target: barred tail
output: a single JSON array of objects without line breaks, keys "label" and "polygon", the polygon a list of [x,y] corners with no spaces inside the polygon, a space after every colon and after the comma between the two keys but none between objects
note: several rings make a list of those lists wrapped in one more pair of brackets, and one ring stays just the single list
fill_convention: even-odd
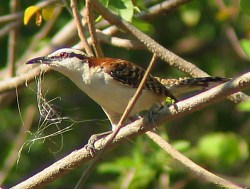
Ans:
[{"label": "barred tail", "polygon": [[175,96],[177,97],[181,97],[192,92],[198,91],[207,90],[225,82],[229,80],[230,79],[219,77],[202,77],[198,78],[189,78],[169,79],[165,79],[155,78],[159,81]]}]

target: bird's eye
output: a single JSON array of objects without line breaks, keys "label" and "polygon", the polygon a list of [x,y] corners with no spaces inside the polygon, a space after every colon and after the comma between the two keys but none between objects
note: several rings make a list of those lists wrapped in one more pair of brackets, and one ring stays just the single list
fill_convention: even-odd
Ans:
[{"label": "bird's eye", "polygon": [[62,58],[67,58],[68,57],[68,53],[64,52],[61,52],[59,56]]}]

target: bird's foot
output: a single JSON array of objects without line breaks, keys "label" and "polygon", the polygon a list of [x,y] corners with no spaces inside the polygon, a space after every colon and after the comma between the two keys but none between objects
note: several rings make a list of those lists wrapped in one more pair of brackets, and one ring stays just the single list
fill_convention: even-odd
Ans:
[{"label": "bird's foot", "polygon": [[[153,106],[148,112],[147,117],[150,123],[151,122],[153,125],[154,129],[157,129],[157,123],[156,125],[157,120],[157,116],[158,112],[164,108],[164,105],[161,104],[160,106]],[[178,111],[178,107],[175,103],[173,104],[168,104],[167,107],[173,106],[174,107],[176,111]]]},{"label": "bird's foot", "polygon": [[106,137],[107,136],[111,133],[113,132],[111,131],[107,131],[107,132],[95,134],[90,137],[87,144],[85,145],[88,152],[89,151],[91,155],[91,156],[95,156],[94,155],[97,151],[94,144],[95,144],[95,142],[101,139]]},{"label": "bird's foot", "polygon": [[159,111],[165,106],[160,105],[162,106],[155,106],[151,108],[148,112],[147,117],[150,123],[151,122],[152,124],[154,129],[157,129],[157,125],[156,123],[157,119],[156,117],[158,113],[158,111]]}]

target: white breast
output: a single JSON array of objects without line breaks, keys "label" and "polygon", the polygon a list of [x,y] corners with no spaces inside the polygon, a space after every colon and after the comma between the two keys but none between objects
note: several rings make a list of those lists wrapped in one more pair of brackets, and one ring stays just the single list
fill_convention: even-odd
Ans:
[{"label": "white breast", "polygon": [[[106,107],[111,110],[118,113],[122,114],[124,111],[130,99],[132,98],[136,91],[136,88],[132,88],[131,86],[123,84],[115,80],[108,74],[100,70],[93,70],[86,73],[88,74],[83,74],[81,79],[78,77],[76,82],[75,78],[70,78],[76,83],[78,87],[82,90],[91,98],[103,107]],[[142,111],[150,108],[154,105],[161,102],[165,97],[160,97],[152,92],[144,89],[132,111],[131,114],[132,115]]]},{"label": "white breast", "polygon": [[[107,108],[112,111],[121,114],[123,113],[130,99],[132,98],[136,91],[136,88],[132,88],[131,86],[123,84],[115,80],[108,74],[104,72],[99,68],[89,68],[86,64],[82,66],[82,69],[78,69],[78,71],[73,74],[67,70],[58,70],[69,78],[85,93],[102,107]],[[133,115],[144,110],[151,108],[154,104],[160,103],[164,100],[164,96],[159,96],[155,94],[152,91],[144,90],[143,91],[132,111],[130,115]]]}]

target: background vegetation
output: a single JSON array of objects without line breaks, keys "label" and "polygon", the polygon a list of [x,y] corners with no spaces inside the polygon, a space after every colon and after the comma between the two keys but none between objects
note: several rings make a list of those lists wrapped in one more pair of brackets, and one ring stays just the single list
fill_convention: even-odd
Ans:
[{"label": "background vegetation", "polygon": [[[0,180],[3,187],[10,187],[33,175],[71,152],[84,146],[92,134],[106,131],[110,129],[110,124],[101,108],[82,92],[67,78],[57,72],[51,72],[42,77],[41,82],[37,79],[13,90],[1,90],[0,109],[0,147],[1,151],[0,162]],[[169,11],[161,10],[156,14],[143,20],[136,18],[141,12],[147,12],[151,7],[165,1],[151,0],[138,0],[133,2],[124,0],[114,1],[110,0],[102,3],[109,4],[109,8],[117,12],[159,43],[168,49],[194,64],[211,75],[232,78],[249,71],[249,54],[250,20],[246,4],[240,7],[240,0],[215,0],[191,1]],[[239,184],[250,187],[250,163],[249,159],[250,129],[250,117],[244,105],[238,105],[228,100],[223,100],[200,111],[168,123],[156,130],[162,137],[169,140],[177,149],[197,163],[210,171]],[[173,160],[155,144],[145,136],[141,136],[131,141],[130,140],[104,155],[89,179],[84,188],[216,188],[214,184],[206,182]],[[64,6],[52,4],[53,11],[53,18],[36,25],[34,17],[25,26],[23,23],[23,15],[25,10],[39,1],[31,1],[27,0],[19,1],[12,0],[0,2],[0,46],[1,50],[0,63],[1,71],[0,76],[2,84],[11,78],[28,72],[32,69],[24,63],[31,58],[47,54],[57,48],[74,46],[79,40],[75,24],[70,37],[58,34],[73,18],[68,9]],[[146,68],[153,54],[142,48],[125,48],[109,44],[102,41],[101,45],[105,56],[129,60]],[[48,188],[73,188],[89,164],[85,164],[64,177],[50,184]],[[171,67],[159,60],[153,71],[153,75],[172,78],[188,76],[182,72]],[[52,119],[45,122],[39,111],[44,104],[39,102],[37,98],[38,84],[41,84],[43,95],[56,112]],[[97,25],[101,31],[110,26],[96,14]],[[129,35],[121,31],[116,31],[113,36],[126,39],[132,39]],[[78,1],[79,10],[85,7],[85,1]],[[11,19],[5,18],[12,15]],[[60,35],[60,39],[55,38]]]}]

